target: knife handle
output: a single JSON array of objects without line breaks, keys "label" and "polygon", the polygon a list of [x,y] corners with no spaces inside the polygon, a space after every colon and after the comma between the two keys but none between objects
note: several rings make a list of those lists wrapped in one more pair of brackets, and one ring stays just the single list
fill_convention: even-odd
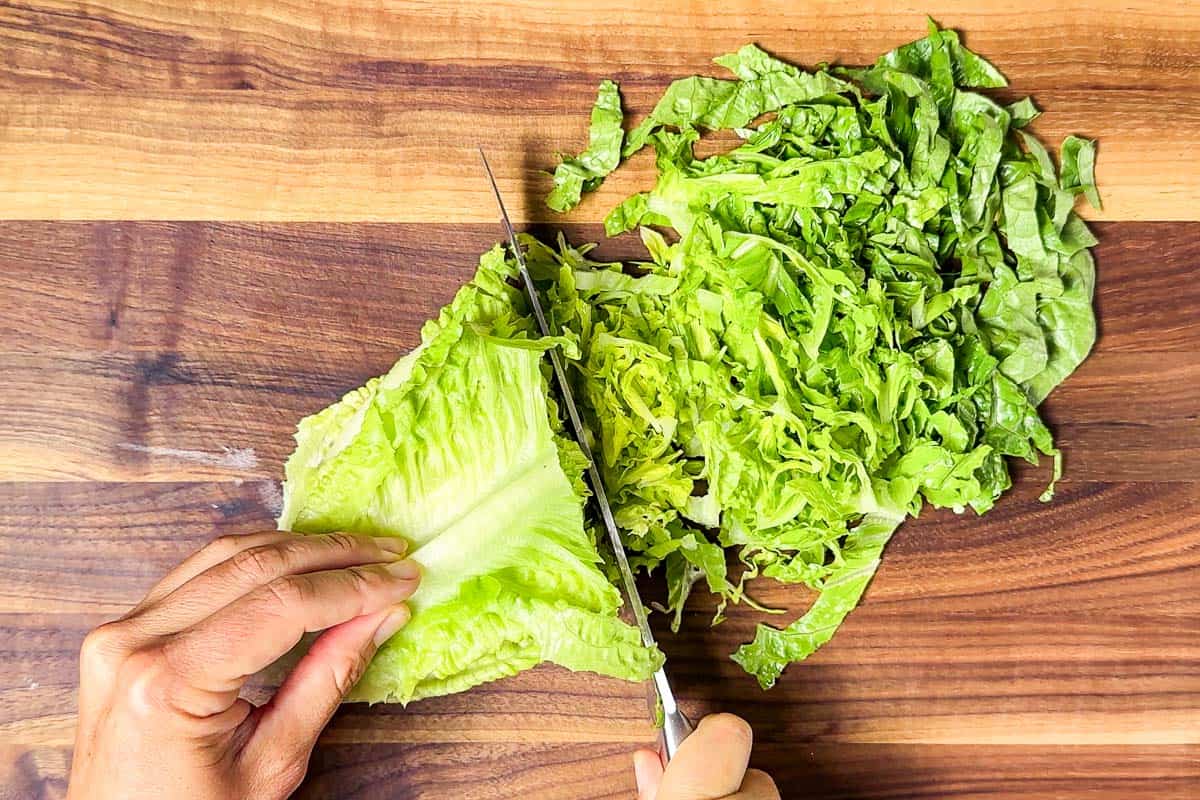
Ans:
[{"label": "knife handle", "polygon": [[693,732],[694,727],[686,715],[677,708],[672,712],[664,714],[664,719],[661,733],[662,749],[664,761],[668,762],[673,758],[684,739]]}]

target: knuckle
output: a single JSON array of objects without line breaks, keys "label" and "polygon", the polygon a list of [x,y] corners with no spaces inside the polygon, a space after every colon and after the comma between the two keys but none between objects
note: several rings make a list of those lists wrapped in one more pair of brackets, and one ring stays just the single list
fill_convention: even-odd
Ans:
[{"label": "knuckle", "polygon": [[360,592],[367,592],[384,585],[384,578],[377,568],[369,566],[352,566],[345,569],[353,589]]},{"label": "knuckle", "polygon": [[164,652],[159,648],[147,648],[131,654],[121,667],[120,681],[126,688],[125,695],[134,714],[143,718],[151,717],[170,707],[170,695],[172,683],[170,666]]},{"label": "knuckle", "polygon": [[290,758],[280,761],[274,770],[275,776],[275,782],[282,791],[284,797],[289,796],[299,788],[305,778],[308,766],[306,756],[297,758]]},{"label": "knuckle", "polygon": [[287,575],[275,578],[264,585],[260,591],[262,598],[267,604],[289,609],[303,604],[311,594],[311,583],[307,578],[301,575]]},{"label": "knuckle", "polygon": [[82,643],[80,657],[82,663],[90,669],[112,665],[122,660],[126,655],[128,637],[124,625],[119,622],[107,622],[89,632]]},{"label": "knuckle", "polygon": [[300,787],[307,773],[309,754],[294,746],[285,746],[278,749],[270,755],[251,764],[243,761],[243,766],[246,770],[245,779],[253,790],[245,796],[272,800],[286,800]]},{"label": "knuckle", "polygon": [[351,553],[358,551],[361,547],[362,543],[358,538],[351,534],[340,532],[336,532],[323,535],[323,540],[330,549],[338,552]]},{"label": "knuckle", "polygon": [[235,570],[255,580],[268,579],[285,571],[287,560],[285,551],[278,547],[270,545],[261,545],[238,551],[230,557],[229,562]]}]

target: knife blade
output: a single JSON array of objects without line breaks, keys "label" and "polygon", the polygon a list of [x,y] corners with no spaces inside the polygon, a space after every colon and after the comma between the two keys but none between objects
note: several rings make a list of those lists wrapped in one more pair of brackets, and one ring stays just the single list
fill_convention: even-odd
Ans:
[{"label": "knife blade", "polygon": [[[575,401],[558,348],[548,350],[555,378],[574,438],[582,451],[588,464],[588,479],[618,567],[627,600],[644,644],[649,647],[657,647],[615,519]],[[653,676],[653,692],[651,696],[651,716],[656,719],[661,711],[663,723],[662,734],[662,751],[667,760],[673,757],[679,745],[693,729],[691,722],[679,708],[664,668],[660,668]],[[491,168],[481,146],[479,154],[496,201],[509,246],[514,255],[530,306],[542,335],[548,337],[552,335],[535,286]]]}]

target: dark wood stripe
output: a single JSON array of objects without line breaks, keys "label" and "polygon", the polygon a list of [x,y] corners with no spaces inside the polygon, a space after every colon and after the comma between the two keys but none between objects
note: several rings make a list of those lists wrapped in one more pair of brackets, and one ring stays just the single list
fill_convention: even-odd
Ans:
[{"label": "dark wood stripe", "polygon": [[[0,221],[0,352],[131,350],[187,354],[203,351],[294,351],[303,343],[303,352],[340,361],[362,353],[388,358],[412,346],[421,324],[436,312],[471,275],[481,253],[499,240],[499,226],[412,224],[67,223]],[[1096,249],[1099,274],[1098,304],[1103,351],[1154,352],[1169,350],[1195,352],[1200,346],[1200,285],[1190,277],[1200,258],[1200,223],[1100,223],[1095,226],[1102,243]],[[606,240],[598,225],[562,225],[571,242],[601,242],[600,258],[645,257],[635,237]],[[533,227],[551,242],[560,226]],[[1142,372],[1154,372],[1147,361]]]},{"label": "dark wood stripe", "polygon": [[[819,797],[834,800],[979,800],[996,797],[1029,800],[1086,796],[1103,800],[1192,800],[1200,780],[1200,752],[1193,746],[1054,746],[843,744],[759,745],[751,764],[772,770],[787,800]],[[627,800],[634,794],[628,745],[537,745],[533,744],[465,745],[319,745],[311,764],[308,782],[296,797],[305,800],[444,800],[449,797],[525,800],[531,796],[551,800]],[[29,749],[14,745],[2,751],[0,778],[21,797],[47,799],[63,797],[70,754],[66,748]]]},{"label": "dark wood stripe", "polygon": [[[403,745],[367,744],[318,746],[310,764],[308,781],[295,797],[301,800],[442,800],[449,798],[486,798],[490,800],[523,800],[534,797],[549,800],[628,800],[634,792],[630,755],[632,747],[626,744],[567,744],[473,743],[466,745],[422,744],[407,743]],[[70,750],[64,747],[31,748],[0,745],[0,788],[23,800],[57,800],[65,796]]]},{"label": "dark wood stripe", "polygon": [[924,800],[1002,798],[1016,800],[1040,800],[1088,796],[1108,800],[1190,800],[1200,782],[1200,754],[1195,747],[1138,747],[990,746],[986,744],[930,747],[884,744],[824,745],[819,743],[809,747],[767,746],[758,759],[776,771],[785,798],[804,798]]},{"label": "dark wood stripe", "polygon": [[[0,354],[0,368],[12,390],[0,395],[0,443],[8,453],[0,467],[0,480],[176,480],[280,477],[298,419],[320,409],[391,365],[395,354],[364,351],[335,356],[294,353],[267,354],[223,353],[198,358],[167,354],[106,353]],[[1200,430],[1196,423],[1200,395],[1185,390],[1200,378],[1200,359],[1183,353],[1154,354],[1166,375],[1182,376],[1183,384],[1156,380],[1140,383],[1120,378],[1113,391],[1125,390],[1132,401],[1116,407],[1110,404],[1111,392],[1076,391],[1049,406],[1049,415],[1067,464],[1067,480],[1194,481],[1200,476]],[[1142,368],[1098,352],[1083,376],[1129,368],[1136,375]],[[244,452],[245,458],[227,455],[228,451]]]},{"label": "dark wood stripe", "polygon": [[[160,223],[7,223],[0,225],[0,361],[13,390],[0,395],[0,441],[10,450],[0,475],[9,479],[167,480],[218,477],[278,477],[296,421],[385,369],[418,341],[418,331],[471,275],[479,253],[496,240],[495,226]],[[1047,401],[1046,412],[1066,453],[1069,480],[1193,480],[1200,472],[1200,395],[1190,389],[1200,382],[1200,285],[1188,277],[1200,254],[1200,223],[1101,224],[1099,313],[1103,336],[1092,358]],[[242,470],[146,454],[129,448],[170,448],[219,453],[223,447],[255,449],[256,467]],[[603,243],[602,257],[637,257],[641,246],[628,237]],[[601,239],[597,226],[573,226],[566,229],[573,242]]]},{"label": "dark wood stripe", "polygon": [[[785,621],[803,610],[811,595],[804,589],[757,580],[749,589],[756,599],[792,614],[771,619],[744,607],[732,609],[728,621],[711,628],[713,602],[698,594],[676,636],[655,619],[679,693],[693,714],[731,708],[749,716],[763,742],[886,741],[1178,742],[1187,740],[1200,704],[1200,608],[1193,590],[1200,575],[1200,496],[1194,483],[1066,485],[1055,504],[1040,506],[1035,483],[1025,481],[986,518],[930,512],[900,529],[865,600],[832,642],[806,663],[790,668],[775,690],[765,693],[726,657],[762,621]],[[171,565],[216,535],[248,532],[271,526],[260,483],[228,484],[0,484],[0,642],[1,730],[14,739],[43,744],[68,736],[77,647],[87,629],[122,612]],[[645,734],[641,688],[547,668],[468,693],[400,708],[347,708],[329,734],[335,741],[447,741],[504,736],[535,742],[581,738],[623,742]],[[648,600],[662,591],[649,581]]]},{"label": "dark wood stripe", "polygon": [[[677,638],[661,632],[679,698],[690,715],[734,710],[753,723],[759,743],[784,745],[895,740],[944,744],[971,742],[1106,743],[1110,744],[1192,742],[1191,721],[1200,710],[1195,677],[1200,666],[1200,633],[1195,625],[1174,625],[1153,613],[1117,613],[1105,618],[1074,611],[1043,615],[971,616],[968,622],[932,602],[909,604],[903,614],[880,613],[868,603],[856,612],[834,641],[806,663],[790,667],[777,687],[766,693],[726,657],[749,627],[689,624]],[[374,742],[622,742],[630,745],[651,740],[642,686],[545,666],[462,694],[418,702],[409,707],[352,705],[343,708],[325,736],[328,743],[363,744]],[[70,743],[78,645],[89,629],[110,617],[103,614],[0,614],[6,670],[0,690],[0,731],[9,741],[41,745]],[[285,672],[282,666],[256,678],[248,696],[263,702]]]},{"label": "dark wood stripe", "polygon": [[[1113,613],[1200,614],[1200,599],[1187,587],[1200,577],[1200,490],[1196,483],[1063,483],[1053,503],[1040,503],[1041,476],[1029,475],[986,516],[928,510],[902,527],[889,546],[882,571],[867,595],[867,604],[885,614],[903,615],[924,603],[934,603],[947,615],[1031,614],[1046,615],[1088,611],[1102,616]],[[240,483],[0,483],[0,598],[5,610],[83,611],[98,604],[104,612],[119,611],[135,603],[155,579],[197,547],[219,535],[273,528],[273,503],[277,486],[272,479],[249,479]],[[801,610],[811,597],[806,590],[763,580],[752,584],[751,595],[769,605]],[[739,620],[726,623],[720,631],[766,619],[744,608]],[[712,604],[703,600],[694,606],[699,620],[711,618]]]}]

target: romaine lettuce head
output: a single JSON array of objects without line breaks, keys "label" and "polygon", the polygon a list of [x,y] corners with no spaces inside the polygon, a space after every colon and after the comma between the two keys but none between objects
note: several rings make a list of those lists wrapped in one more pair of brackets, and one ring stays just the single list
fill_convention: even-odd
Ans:
[{"label": "romaine lettuce head", "polygon": [[542,353],[563,341],[538,337],[525,311],[523,297],[506,281],[513,273],[498,247],[482,257],[477,275],[422,333],[422,344],[383,375],[299,424],[296,450],[287,463],[280,528],[307,533],[342,531],[405,537],[424,572],[421,586],[411,599],[412,621],[382,647],[349,699],[398,702],[455,692],[550,661],[574,670],[588,670],[628,680],[645,680],[662,661],[661,653],[643,646],[637,631],[617,618],[621,597],[599,568],[599,555],[583,524],[583,458],[577,446],[556,433],[555,407],[548,397]]}]

